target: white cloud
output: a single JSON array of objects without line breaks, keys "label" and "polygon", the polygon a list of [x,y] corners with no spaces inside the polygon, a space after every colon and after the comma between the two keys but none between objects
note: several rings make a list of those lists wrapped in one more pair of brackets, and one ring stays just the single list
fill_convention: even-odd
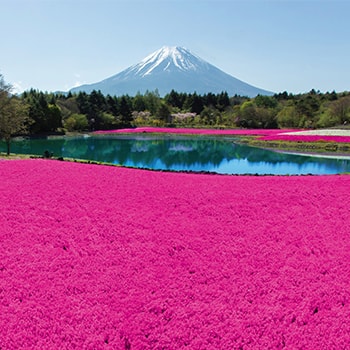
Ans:
[{"label": "white cloud", "polygon": [[13,93],[18,94],[19,94],[25,91],[28,88],[25,88],[22,81],[18,81],[13,83],[12,84],[13,89],[12,91]]},{"label": "white cloud", "polygon": [[77,87],[84,84],[84,83],[80,81],[76,81],[74,85],[73,86],[73,87]]},{"label": "white cloud", "polygon": [[75,82],[71,84],[65,84],[64,90],[67,91],[73,88],[86,84],[86,82],[81,80],[81,75],[77,73],[75,73],[74,76],[74,80]]}]

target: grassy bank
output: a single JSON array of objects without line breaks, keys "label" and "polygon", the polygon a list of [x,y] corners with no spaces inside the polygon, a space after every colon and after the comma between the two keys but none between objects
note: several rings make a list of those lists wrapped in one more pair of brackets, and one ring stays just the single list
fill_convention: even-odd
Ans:
[{"label": "grassy bank", "polygon": [[337,155],[350,155],[350,144],[348,143],[324,142],[325,141],[309,142],[303,142],[299,141],[295,142],[291,141],[275,140],[271,141],[267,140],[260,140],[256,138],[252,137],[243,137],[238,140],[239,143],[261,148],[270,149],[276,151],[290,151],[304,153],[322,154]]}]

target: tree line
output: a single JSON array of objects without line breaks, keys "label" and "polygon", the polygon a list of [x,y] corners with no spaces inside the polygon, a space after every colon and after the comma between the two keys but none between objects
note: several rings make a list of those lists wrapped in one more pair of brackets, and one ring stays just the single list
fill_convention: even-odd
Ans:
[{"label": "tree line", "polygon": [[99,91],[73,93],[49,93],[31,89],[18,96],[11,93],[11,86],[5,82],[3,77],[0,73],[0,137],[6,141],[14,135],[26,132],[31,135],[115,129],[119,128],[147,126],[229,128],[320,128],[338,126],[350,123],[350,92],[339,93],[333,92],[322,93],[312,90],[306,93],[294,95],[286,92],[276,94],[272,96],[257,95],[254,99],[243,96],[230,96],[224,91],[218,94],[209,93],[202,95],[195,93],[181,93],[173,90],[161,98],[157,90],[131,96],[127,95],[118,96],[104,95]]},{"label": "tree line", "polygon": [[333,92],[322,93],[312,90],[307,93],[295,95],[285,92],[269,96],[258,95],[255,99],[242,96],[228,96],[227,92],[216,94],[210,93],[202,95],[195,93],[180,93],[173,90],[164,97],[160,97],[157,91],[151,91],[131,97],[127,95],[118,96],[104,95],[99,91],[93,91],[89,94],[84,92],[63,94],[46,93],[32,89],[23,93],[20,99],[29,107],[29,118],[33,121],[28,130],[32,134],[60,131],[85,131],[145,126],[200,127],[229,128],[316,128],[331,127],[350,123],[350,93],[346,92],[340,93]]}]

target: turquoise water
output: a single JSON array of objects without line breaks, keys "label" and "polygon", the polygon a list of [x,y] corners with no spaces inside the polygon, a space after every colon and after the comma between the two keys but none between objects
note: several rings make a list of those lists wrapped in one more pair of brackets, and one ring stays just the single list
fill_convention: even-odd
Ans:
[{"label": "turquoise water", "polygon": [[[350,172],[350,159],[326,158],[303,155],[288,154],[237,144],[234,138],[227,137],[189,136],[154,136],[146,135],[124,136],[92,136],[87,135],[76,137],[61,137],[37,139],[15,140],[11,143],[11,152],[39,155],[43,155],[46,150],[53,153],[54,157],[72,158],[105,162],[127,166],[160,170],[192,171],[201,172],[213,172],[223,174],[272,174],[276,175],[295,174],[334,174]],[[5,152],[6,148],[4,143],[0,143],[0,151]]]}]

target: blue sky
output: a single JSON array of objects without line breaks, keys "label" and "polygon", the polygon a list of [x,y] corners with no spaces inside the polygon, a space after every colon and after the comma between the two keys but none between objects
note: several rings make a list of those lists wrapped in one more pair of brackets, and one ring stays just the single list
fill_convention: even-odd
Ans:
[{"label": "blue sky", "polygon": [[237,78],[257,87],[276,92],[302,93],[314,89],[323,92],[334,90],[338,92],[350,91],[350,27],[349,23],[350,1],[344,0],[196,0],[11,0],[0,0],[2,38],[0,42],[0,72],[7,82],[21,90],[33,88],[45,91],[65,91],[80,84],[97,82],[109,77],[138,62],[149,54],[163,46],[184,46],[205,60]]}]

